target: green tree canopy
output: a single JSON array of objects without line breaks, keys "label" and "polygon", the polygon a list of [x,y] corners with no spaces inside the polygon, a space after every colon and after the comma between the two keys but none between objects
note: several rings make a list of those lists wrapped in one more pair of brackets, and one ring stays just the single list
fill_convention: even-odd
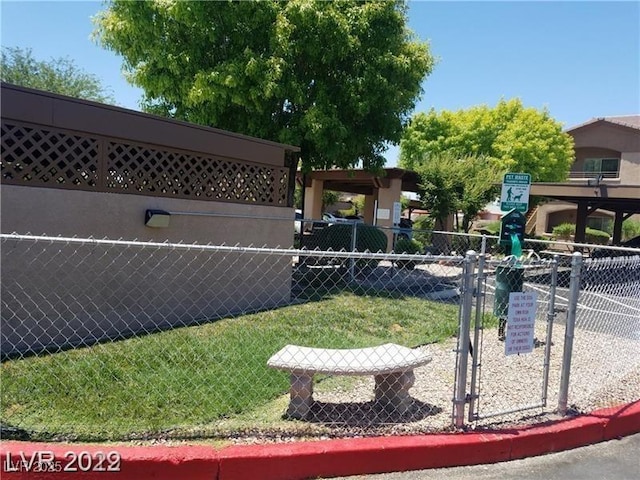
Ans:
[{"label": "green tree canopy", "polygon": [[147,111],[276,141],[300,146],[303,169],[338,167],[349,168],[361,164],[370,170],[384,166],[383,153],[388,143],[396,143],[421,92],[421,81],[432,70],[433,60],[427,44],[417,41],[406,26],[406,7],[403,1],[369,1],[347,0],[327,2],[318,0],[197,2],[162,0],[140,2],[114,0],[96,18],[96,34],[102,45],[122,55],[129,81],[145,90],[144,107]]},{"label": "green tree canopy", "polygon": [[447,152],[431,157],[431,161],[418,165],[416,169],[421,178],[420,189],[420,194],[423,205],[430,213],[431,217],[436,221],[436,229],[443,229],[448,216],[459,212],[463,213],[462,228],[467,233],[472,222],[483,207],[494,198],[497,192],[495,184],[500,181],[498,172],[491,168],[491,162],[488,158],[480,156],[471,156],[459,157]]},{"label": "green tree canopy", "polygon": [[402,138],[399,164],[404,168],[415,169],[420,165],[429,163],[431,158],[437,159],[440,154],[445,153],[460,157],[469,155],[486,157],[492,169],[502,174],[509,171],[531,173],[533,181],[562,181],[566,179],[574,159],[573,138],[562,131],[562,125],[550,117],[548,112],[524,107],[518,98],[507,101],[501,100],[495,108],[480,106],[454,112],[450,111],[419,113],[413,117]]},{"label": "green tree canopy", "polygon": [[73,60],[65,57],[44,61],[38,60],[33,57],[31,49],[24,49],[17,47],[2,47],[0,79],[4,82],[51,92],[78,98],[100,102],[114,104],[115,102],[113,95],[102,85],[100,80],[97,76],[85,72],[77,66]]}]

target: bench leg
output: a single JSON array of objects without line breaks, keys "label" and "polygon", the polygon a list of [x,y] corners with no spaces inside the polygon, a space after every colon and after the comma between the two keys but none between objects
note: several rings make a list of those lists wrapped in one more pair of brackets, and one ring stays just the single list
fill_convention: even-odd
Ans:
[{"label": "bench leg", "polygon": [[414,385],[415,377],[413,370],[404,372],[387,374],[375,376],[375,399],[388,410],[396,411],[400,413],[405,413],[408,409],[411,403],[411,398],[409,395],[409,389]]},{"label": "bench leg", "polygon": [[313,400],[313,380],[312,376],[301,374],[291,373],[290,401],[287,413],[288,417],[296,419],[302,419],[306,418],[310,410]]}]

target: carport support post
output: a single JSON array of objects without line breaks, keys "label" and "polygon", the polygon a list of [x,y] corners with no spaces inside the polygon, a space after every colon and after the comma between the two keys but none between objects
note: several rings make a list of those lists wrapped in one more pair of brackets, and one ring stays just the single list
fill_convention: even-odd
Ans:
[{"label": "carport support post", "polygon": [[467,398],[466,393],[468,362],[470,338],[471,313],[473,305],[474,281],[474,275],[477,258],[476,252],[471,250],[467,252],[464,263],[463,286],[462,299],[459,318],[459,330],[456,360],[456,383],[454,397],[453,401],[454,405],[453,417],[455,428],[461,428],[464,426],[465,406]]},{"label": "carport support post", "polygon": [[622,235],[622,225],[624,220],[625,220],[623,212],[619,211],[615,213],[613,233],[612,237],[613,245],[617,245],[620,243]]},{"label": "carport support post", "polygon": [[570,286],[568,304],[567,320],[565,331],[563,360],[562,365],[558,403],[558,414],[565,415],[567,411],[569,380],[570,376],[572,352],[578,300],[580,291],[580,281],[582,261],[582,255],[579,251],[572,254]]}]

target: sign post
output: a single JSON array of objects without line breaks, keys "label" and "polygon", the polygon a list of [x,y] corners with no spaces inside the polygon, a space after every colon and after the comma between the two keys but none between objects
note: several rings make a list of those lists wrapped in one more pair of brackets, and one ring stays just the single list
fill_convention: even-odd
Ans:
[{"label": "sign post", "polygon": [[401,206],[401,202],[394,202],[393,207],[393,222],[394,226],[398,225],[400,223],[402,204]]},{"label": "sign post", "polygon": [[514,209],[525,214],[528,210],[531,175],[527,173],[506,173],[503,178],[500,207],[502,211],[509,211]]}]

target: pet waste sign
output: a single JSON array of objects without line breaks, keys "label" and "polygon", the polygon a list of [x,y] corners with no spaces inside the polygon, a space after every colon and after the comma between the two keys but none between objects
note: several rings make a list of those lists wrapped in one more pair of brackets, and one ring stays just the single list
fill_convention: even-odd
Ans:
[{"label": "pet waste sign", "polygon": [[509,295],[509,305],[507,323],[507,329],[505,341],[505,355],[509,355],[531,353],[534,347],[535,331],[535,322],[537,306],[537,292],[511,292]]},{"label": "pet waste sign", "polygon": [[503,178],[500,207],[502,211],[510,211],[514,209],[525,214],[528,210],[531,175],[527,173],[506,173]]}]

